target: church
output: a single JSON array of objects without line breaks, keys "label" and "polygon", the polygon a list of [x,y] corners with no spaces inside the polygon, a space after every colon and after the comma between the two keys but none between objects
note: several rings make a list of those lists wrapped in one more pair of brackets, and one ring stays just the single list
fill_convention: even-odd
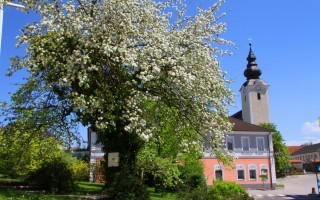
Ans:
[{"label": "church", "polygon": [[244,75],[247,79],[240,88],[242,105],[242,110],[229,117],[230,122],[233,124],[233,129],[225,138],[225,144],[224,146],[226,151],[234,154],[236,158],[232,166],[224,166],[215,156],[205,152],[202,160],[204,167],[204,172],[208,185],[212,185],[217,180],[229,181],[238,183],[247,188],[257,189],[268,188],[274,188],[276,184],[276,174],[272,140],[272,130],[260,127],[259,124],[270,122],[269,110],[268,85],[264,80],[260,79],[261,71],[258,67],[255,56],[250,45],[250,50],[247,59],[248,63],[244,73]]}]

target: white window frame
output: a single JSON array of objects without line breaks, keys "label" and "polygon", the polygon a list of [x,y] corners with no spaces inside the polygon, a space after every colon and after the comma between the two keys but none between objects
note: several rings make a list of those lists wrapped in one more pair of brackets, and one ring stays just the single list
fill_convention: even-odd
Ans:
[{"label": "white window frame", "polygon": [[[237,164],[236,166],[237,180],[240,181],[245,181],[246,179],[246,173],[244,172],[246,172],[245,169],[244,165],[242,164]],[[244,179],[239,179],[239,175],[238,172],[239,170],[243,171],[244,177]]]},{"label": "white window frame", "polygon": [[[257,176],[258,178],[257,174],[258,176],[257,171],[257,166],[253,164],[249,164],[248,166],[248,170],[249,180],[254,181],[258,180],[258,179]],[[250,170],[255,170],[255,176],[256,178],[255,179],[251,179],[250,174]]]},{"label": "white window frame", "polygon": [[[250,139],[247,135],[246,137],[241,137],[241,143],[242,151],[250,151]],[[244,139],[247,139],[248,141],[248,150],[244,150],[244,144],[243,146],[244,141],[243,143]]]},{"label": "white window frame", "polygon": [[[256,137],[256,146],[258,151],[264,151],[265,149],[264,137]],[[259,139],[263,139],[262,140],[263,147],[262,150],[259,150],[259,146],[258,143],[259,145],[258,141]]]},{"label": "white window frame", "polygon": [[[226,143],[226,149],[229,151],[234,151],[235,147],[235,141],[234,136],[227,136]],[[232,150],[228,149],[228,139],[232,139],[232,149],[230,149]]]}]

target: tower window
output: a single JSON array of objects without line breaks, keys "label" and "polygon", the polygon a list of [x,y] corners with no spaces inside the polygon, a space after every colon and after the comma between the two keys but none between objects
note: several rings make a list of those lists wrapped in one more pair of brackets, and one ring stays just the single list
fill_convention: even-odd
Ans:
[{"label": "tower window", "polygon": [[259,93],[257,93],[257,99],[260,100],[261,100],[261,94]]}]

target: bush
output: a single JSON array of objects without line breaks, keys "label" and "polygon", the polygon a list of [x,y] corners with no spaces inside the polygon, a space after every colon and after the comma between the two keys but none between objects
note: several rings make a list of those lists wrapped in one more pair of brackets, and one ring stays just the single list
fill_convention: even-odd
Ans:
[{"label": "bush", "polygon": [[183,190],[179,190],[177,194],[177,199],[180,200],[210,200],[213,198],[210,198],[207,188],[208,187],[200,187],[189,190],[185,189]]},{"label": "bush", "polygon": [[230,182],[216,181],[209,191],[210,196],[215,197],[212,199],[222,200],[226,199],[233,200],[248,200],[252,199],[253,200],[253,198],[249,196],[247,192],[242,186],[232,182]]},{"label": "bush", "polygon": [[180,189],[184,188],[185,189],[190,190],[194,189],[198,187],[204,187],[206,186],[206,182],[203,171],[203,167],[202,163],[198,160],[194,160],[189,159],[185,160],[184,166],[180,167],[180,171],[181,173],[180,177],[183,183],[184,184],[180,186]]},{"label": "bush", "polygon": [[69,191],[73,189],[75,185],[72,176],[72,172],[67,162],[61,158],[54,158],[53,160],[44,162],[38,169],[33,172],[30,173],[27,179],[28,182],[42,189],[44,189],[52,193],[60,193]]},{"label": "bush", "polygon": [[72,176],[74,181],[89,181],[89,163],[86,162],[82,160],[77,159],[73,162],[72,162],[70,167],[72,171]]},{"label": "bush", "polygon": [[149,200],[149,195],[147,189],[147,187],[135,176],[130,173],[126,172],[120,172],[116,174],[115,173],[114,180],[109,186],[108,190],[108,194],[114,198],[116,200]]}]

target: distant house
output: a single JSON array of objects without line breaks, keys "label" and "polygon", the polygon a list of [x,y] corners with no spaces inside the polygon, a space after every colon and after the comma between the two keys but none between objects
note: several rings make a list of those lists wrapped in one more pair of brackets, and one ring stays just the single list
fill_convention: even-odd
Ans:
[{"label": "distant house", "polygon": [[[248,63],[244,73],[247,80],[240,89],[242,102],[242,110],[238,112],[229,118],[230,122],[234,125],[232,131],[226,137],[225,149],[229,152],[234,153],[237,158],[234,163],[235,168],[232,169],[220,163],[218,159],[208,153],[205,153],[203,158],[201,159],[204,165],[204,171],[208,185],[212,185],[217,180],[231,181],[242,185],[247,188],[260,188],[264,187],[273,188],[276,184],[276,174],[272,140],[273,131],[268,129],[257,126],[262,123],[269,123],[269,100],[267,91],[269,86],[267,83],[260,79],[261,71],[255,62],[256,58],[250,46],[250,50],[247,59]],[[262,180],[261,175],[265,175],[266,179]]]},{"label": "distant house", "polygon": [[304,146],[299,145],[301,146],[287,146],[287,148],[291,156],[294,152],[295,152],[302,148]]},{"label": "distant house", "polygon": [[[303,171],[303,162],[299,159],[293,159],[292,156],[290,160],[291,166],[291,168],[286,170],[286,172],[291,173],[289,172],[296,171]],[[287,146],[287,148],[291,156],[297,151],[301,149],[304,146]]]},{"label": "distant house", "polygon": [[102,145],[101,143],[97,143],[97,134],[94,132],[89,128],[88,131],[88,145],[90,161],[90,171],[89,180],[92,182],[104,182],[104,170],[102,166],[102,165],[104,154],[102,151]]},{"label": "distant house", "polygon": [[320,143],[317,144],[309,145],[307,145],[303,146],[299,149],[291,154],[291,159],[296,160],[300,160],[304,163],[320,159]]},{"label": "distant house", "polygon": [[300,160],[303,168],[304,169],[307,171],[315,171],[316,166],[319,164],[320,164],[320,143],[317,144],[307,145],[302,146],[299,150],[296,151],[291,154],[291,159],[294,160]]},{"label": "distant house", "polygon": [[89,153],[88,148],[84,148],[76,147],[77,148],[73,148],[71,149],[72,153],[72,156],[78,158],[88,159],[89,157]]}]

